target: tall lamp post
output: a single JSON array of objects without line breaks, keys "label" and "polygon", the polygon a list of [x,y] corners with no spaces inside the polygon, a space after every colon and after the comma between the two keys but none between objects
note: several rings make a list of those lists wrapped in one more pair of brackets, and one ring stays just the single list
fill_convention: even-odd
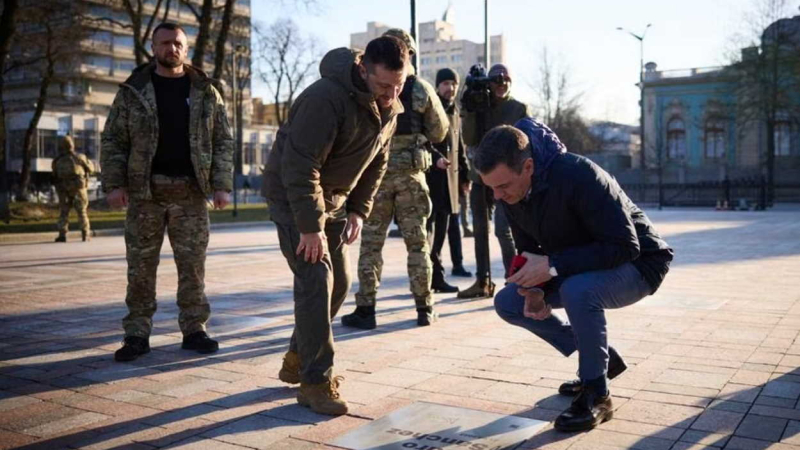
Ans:
[{"label": "tall lamp post", "polygon": [[645,172],[645,140],[644,117],[645,108],[644,95],[644,70],[643,45],[647,32],[652,25],[653,24],[647,24],[644,30],[641,34],[637,34],[622,27],[617,27],[617,30],[627,33],[639,41],[640,47],[640,70],[639,74],[640,102],[640,164],[643,176]]}]

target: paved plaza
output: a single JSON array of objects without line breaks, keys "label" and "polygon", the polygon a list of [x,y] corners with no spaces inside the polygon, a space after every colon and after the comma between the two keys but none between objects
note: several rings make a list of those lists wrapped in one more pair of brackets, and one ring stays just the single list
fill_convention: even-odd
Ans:
[{"label": "paved plaza", "polygon": [[[552,429],[552,421],[571,401],[557,394],[558,384],[576,376],[577,355],[567,359],[529,333],[503,323],[494,312],[492,299],[460,300],[453,295],[436,295],[441,320],[432,327],[418,328],[405,270],[405,248],[401,239],[388,239],[384,253],[386,264],[378,304],[378,329],[362,332],[342,327],[336,318],[336,373],[345,377],[341,392],[351,405],[351,414],[336,418],[318,415],[295,403],[296,389],[276,379],[293,325],[292,280],[271,225],[212,231],[205,287],[212,306],[211,335],[220,339],[221,351],[208,357],[181,350],[175,302],[176,274],[169,245],[165,242],[158,281],[159,307],[151,340],[152,352],[132,363],[114,363],[113,352],[120,347],[126,276],[123,237],[101,236],[89,243],[0,245],[0,448],[176,449],[261,449],[300,450],[326,448],[343,435],[402,408],[426,403],[548,422],[518,448],[593,450],[618,449],[800,449],[800,210],[757,212],[723,212],[695,209],[648,210],[660,233],[676,249],[676,260],[659,293],[631,307],[607,313],[611,341],[632,367],[610,384],[616,408],[615,419],[588,433],[561,433]],[[465,239],[466,267],[474,270],[473,239]],[[502,275],[498,244],[492,239],[495,275]],[[407,442],[403,448],[445,448]],[[349,314],[355,303],[351,294],[342,311]],[[356,266],[357,244],[350,249],[351,265]],[[464,289],[471,279],[449,278]]]}]

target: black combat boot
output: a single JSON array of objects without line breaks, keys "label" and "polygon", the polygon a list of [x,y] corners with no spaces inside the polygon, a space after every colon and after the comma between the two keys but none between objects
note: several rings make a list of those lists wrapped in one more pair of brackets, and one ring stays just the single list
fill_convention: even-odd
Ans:
[{"label": "black combat boot", "polygon": [[59,234],[59,235],[54,241],[54,242],[59,243],[65,243],[67,242],[67,238],[65,234]]},{"label": "black combat boot", "polygon": [[449,284],[445,281],[444,274],[444,268],[439,271],[434,270],[433,278],[431,288],[435,293],[455,293],[459,291],[458,287]]},{"label": "black combat boot", "polygon": [[600,424],[609,420],[613,417],[613,407],[610,394],[607,390],[605,376],[585,382],[579,394],[574,398],[570,407],[558,416],[554,424],[555,429],[567,432],[591,430]]},{"label": "black combat boot", "polygon": [[434,310],[432,306],[417,308],[417,315],[418,313],[417,322],[418,326],[429,326],[438,320],[438,313]]},{"label": "black combat boot", "polygon": [[149,339],[135,336],[128,336],[124,338],[123,347],[115,352],[114,359],[119,362],[133,361],[140,356],[150,352]]},{"label": "black combat boot", "polygon": [[205,331],[198,331],[185,336],[184,336],[181,349],[183,349],[196,351],[202,354],[207,354],[216,352],[219,348],[218,342],[210,338]]},{"label": "black combat boot", "polygon": [[495,288],[495,284],[488,280],[477,280],[474,284],[465,290],[460,291],[458,294],[458,298],[464,299],[493,297]]},{"label": "black combat boot", "polygon": [[[614,379],[626,370],[627,366],[621,356],[616,351],[614,348],[609,346],[609,362],[607,376],[608,380]],[[563,383],[559,388],[559,392],[561,395],[572,396],[579,394],[583,386],[580,378]]]},{"label": "black combat boot", "polygon": [[341,321],[343,326],[368,330],[376,329],[375,306],[357,306],[355,311],[350,314],[342,316]]}]

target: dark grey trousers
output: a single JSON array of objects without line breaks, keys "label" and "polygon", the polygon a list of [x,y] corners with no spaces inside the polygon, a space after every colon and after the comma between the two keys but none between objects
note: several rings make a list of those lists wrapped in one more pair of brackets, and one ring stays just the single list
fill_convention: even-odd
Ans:
[{"label": "dark grey trousers", "polygon": [[328,248],[326,256],[319,263],[311,264],[295,253],[300,240],[300,234],[294,221],[278,221],[274,215],[281,250],[294,275],[295,328],[290,343],[290,350],[298,353],[301,361],[301,379],[303,383],[316,384],[324,382],[332,377],[334,353],[334,342],[331,323],[344,301],[350,288],[351,278],[349,259],[345,237],[346,218],[333,220],[329,219],[325,226]]}]

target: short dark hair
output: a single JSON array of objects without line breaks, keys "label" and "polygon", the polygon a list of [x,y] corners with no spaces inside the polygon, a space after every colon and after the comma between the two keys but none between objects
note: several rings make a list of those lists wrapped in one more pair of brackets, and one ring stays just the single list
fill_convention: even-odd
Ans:
[{"label": "short dark hair", "polygon": [[184,35],[188,37],[188,35],[182,26],[176,23],[172,22],[162,22],[154,29],[151,36],[151,40],[155,43],[155,37],[158,31],[163,29],[168,30],[177,31],[181,31]]},{"label": "short dark hair", "polygon": [[383,64],[388,70],[395,71],[401,70],[408,64],[409,58],[409,50],[407,45],[399,38],[392,36],[381,36],[369,42],[366,48],[362,61],[368,65],[372,65]]},{"label": "short dark hair", "polygon": [[504,164],[518,174],[522,171],[524,161],[531,157],[529,139],[523,132],[513,126],[502,125],[494,128],[487,132],[477,149],[473,158],[473,165],[478,172],[485,174],[493,170],[500,164]]}]

